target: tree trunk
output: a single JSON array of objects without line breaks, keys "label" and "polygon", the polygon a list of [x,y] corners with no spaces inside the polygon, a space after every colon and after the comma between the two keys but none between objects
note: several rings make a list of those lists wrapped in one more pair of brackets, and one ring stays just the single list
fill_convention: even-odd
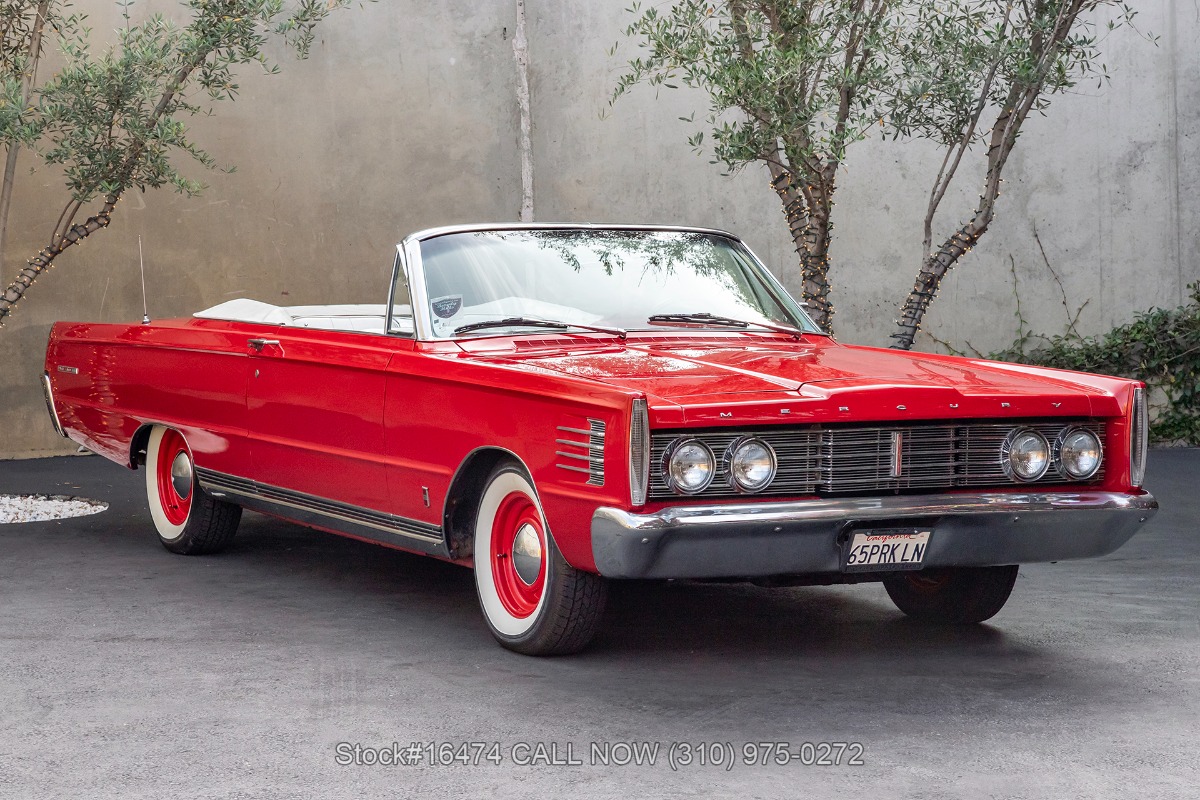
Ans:
[{"label": "tree trunk", "polygon": [[[988,229],[994,217],[995,202],[999,196],[1002,172],[1016,142],[1021,128],[1045,87],[1046,76],[1052,68],[1063,43],[1070,34],[1082,10],[1096,7],[1081,0],[1071,0],[1055,10],[1044,2],[1037,5],[1037,18],[1045,20],[1047,12],[1055,18],[1047,36],[1031,23],[1031,49],[1038,57],[1037,79],[1013,83],[990,132],[985,187],[978,206],[971,220],[961,227],[935,251],[926,257],[914,285],[902,307],[892,348],[911,350],[924,316],[945,275]],[[929,239],[933,216],[948,184],[939,173],[926,218],[926,243]],[[979,103],[984,102],[996,70],[994,66],[984,81]],[[958,155],[962,154],[968,144],[975,123],[972,122]],[[956,159],[949,174],[958,168]]]},{"label": "tree trunk", "polygon": [[4,265],[7,243],[7,231],[11,200],[15,179],[19,150],[19,146],[15,141],[10,143],[6,156],[2,182],[0,186],[0,266]]},{"label": "tree trunk", "polygon": [[803,278],[802,295],[809,313],[820,327],[828,333],[833,333],[832,320],[834,309],[829,297],[830,285],[828,278],[829,256],[831,233],[828,210],[818,206],[810,216],[810,221],[804,232],[804,247],[800,254]]},{"label": "tree trunk", "polygon": [[120,197],[111,194],[105,197],[104,205],[98,212],[82,223],[70,226],[61,237],[56,230],[50,244],[32,258],[0,297],[0,328],[4,325],[16,305],[41,274],[51,267],[55,259],[65,250],[110,224],[112,213]]},{"label": "tree trunk", "polygon": [[970,221],[961,227],[934,252],[926,257],[912,289],[902,307],[896,333],[891,336],[895,341],[890,347],[897,349],[910,350],[928,308],[936,294],[944,277],[987,231],[994,217],[995,205],[1000,193],[1002,172],[1022,126],[1038,94],[1032,89],[1015,87],[1010,90],[1008,100],[993,126],[989,137],[988,164],[984,188],[979,204]]},{"label": "tree trunk", "polygon": [[830,286],[828,278],[829,250],[831,239],[831,227],[829,223],[829,212],[832,189],[827,196],[814,197],[811,204],[796,182],[790,170],[771,164],[772,186],[780,198],[790,234],[799,257],[802,280],[802,298],[811,317],[825,332],[832,332],[833,307],[829,300]]},{"label": "tree trunk", "polygon": [[990,208],[985,212],[980,212],[971,221],[964,225],[942,244],[940,248],[925,259],[914,286],[903,305],[897,331],[890,336],[897,341],[891,347],[906,350],[911,349],[923,318],[932,300],[936,295],[943,278],[965,253],[969,251],[988,228],[993,214]]}]

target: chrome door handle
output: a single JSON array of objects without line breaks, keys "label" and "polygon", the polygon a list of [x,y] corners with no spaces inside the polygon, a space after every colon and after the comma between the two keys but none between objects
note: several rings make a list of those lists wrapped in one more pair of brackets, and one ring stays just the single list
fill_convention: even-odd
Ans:
[{"label": "chrome door handle", "polygon": [[280,342],[278,340],[274,340],[258,338],[253,338],[248,340],[248,345],[255,350],[261,352],[266,346],[280,346]]}]

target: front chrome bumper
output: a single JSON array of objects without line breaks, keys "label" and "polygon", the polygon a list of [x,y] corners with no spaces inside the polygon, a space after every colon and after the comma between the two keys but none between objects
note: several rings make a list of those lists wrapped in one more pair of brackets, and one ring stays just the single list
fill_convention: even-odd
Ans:
[{"label": "front chrome bumper", "polygon": [[983,493],[831,499],[777,503],[768,502],[674,507],[643,515],[603,506],[594,513],[591,526],[593,555],[599,573],[616,578],[727,578],[840,572],[842,544],[854,529],[922,526],[932,531],[923,566],[927,567],[1004,565],[1095,557],[1111,553],[1125,543],[1159,508],[1152,495],[1083,490],[1079,492]]}]

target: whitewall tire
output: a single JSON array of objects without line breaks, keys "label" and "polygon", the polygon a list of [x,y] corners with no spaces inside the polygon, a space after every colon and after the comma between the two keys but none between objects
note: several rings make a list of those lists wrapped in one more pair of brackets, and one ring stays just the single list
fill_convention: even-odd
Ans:
[{"label": "whitewall tire", "polygon": [[219,552],[227,547],[236,533],[241,514],[241,507],[211,497],[199,487],[191,452],[182,434],[171,428],[156,425],[151,432],[147,445],[145,465],[147,498],[150,514],[161,543],[170,551],[182,554],[203,554]]},{"label": "whitewall tire", "polygon": [[475,524],[473,556],[477,591],[485,619],[497,641],[511,650],[532,655],[551,655],[577,652],[591,640],[602,618],[607,586],[603,577],[572,568],[561,555],[548,526],[535,490],[525,471],[513,461],[499,463],[488,478],[478,508]]}]

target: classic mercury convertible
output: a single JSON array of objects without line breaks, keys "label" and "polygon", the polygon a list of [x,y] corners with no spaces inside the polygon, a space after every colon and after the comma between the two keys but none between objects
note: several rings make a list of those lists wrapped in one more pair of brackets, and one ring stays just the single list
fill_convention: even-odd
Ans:
[{"label": "classic mercury convertible", "polygon": [[179,554],[214,553],[231,544],[244,507],[347,536],[471,566],[486,623],[503,646],[529,655],[574,652],[585,646],[601,622],[608,579],[741,579],[776,585],[882,582],[901,612],[933,622],[978,623],[998,613],[1013,589],[1019,564],[1101,556],[1121,547],[1158,507],[1142,486],[1148,450],[1145,388],[1138,382],[986,361],[843,345],[824,335],[742,242],[728,233],[690,228],[529,225],[444,227],[411,235],[399,245],[386,305],[278,307],[242,298],[181,319],[144,324],[56,323],[49,338],[43,389],[59,433],[131,469],[144,468],[150,513],[163,546]]}]

